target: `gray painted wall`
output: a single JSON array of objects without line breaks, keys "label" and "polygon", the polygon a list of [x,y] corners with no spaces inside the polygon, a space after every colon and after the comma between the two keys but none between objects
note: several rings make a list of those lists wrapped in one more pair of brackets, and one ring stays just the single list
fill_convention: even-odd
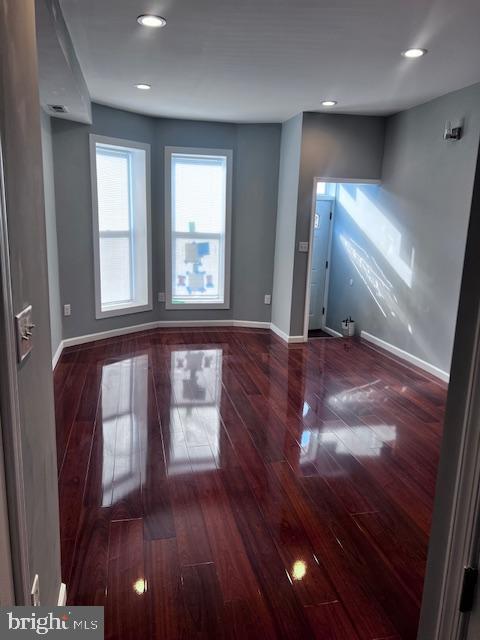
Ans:
[{"label": "gray painted wall", "polygon": [[272,304],[272,323],[287,335],[290,331],[290,323],[295,245],[295,234],[302,134],[302,125],[303,115],[299,114],[286,122],[282,126],[278,195],[278,207],[277,211]]},{"label": "gray painted wall", "polygon": [[[475,406],[478,393],[478,384],[471,399],[471,383],[480,375],[477,366],[477,337],[475,331],[465,330],[465,327],[478,327],[480,322],[480,282],[479,278],[480,214],[480,158],[477,158],[477,166],[473,192],[458,312],[458,322],[456,327],[450,380],[441,448],[440,462],[437,475],[436,494],[428,554],[427,565],[418,635],[419,639],[433,638],[437,630],[437,622],[441,612],[447,621],[459,605],[455,598],[443,599],[444,575],[447,564],[451,566],[450,585],[455,574],[460,581],[462,569],[467,553],[463,546],[463,533],[472,527],[463,514],[467,512],[466,501],[470,500],[470,488],[463,492],[458,483],[462,470],[466,478],[471,477],[472,455],[467,455],[468,465],[461,451],[465,443],[462,434],[472,420],[475,429],[476,412],[471,408]],[[472,616],[478,617],[478,590]],[[456,490],[460,488],[459,504],[454,504]],[[452,519],[458,520],[452,533]],[[452,564],[457,563],[458,573]],[[449,556],[452,549],[453,559]]]},{"label": "gray painted wall", "polygon": [[41,131],[43,166],[43,174],[45,201],[45,216],[47,251],[49,295],[52,358],[54,356],[62,340],[62,315],[60,294],[56,218],[53,155],[50,118],[45,112],[41,111]]},{"label": "gray painted wall", "polygon": [[[270,306],[264,305],[264,294],[272,292],[274,240],[278,183],[278,169],[281,125],[242,125],[152,118],[93,104],[93,122],[91,126],[56,119],[52,120],[61,301],[72,305],[72,316],[63,319],[63,337],[67,338],[159,320],[188,320],[237,319],[270,322]],[[164,146],[180,146],[233,149],[232,265],[231,284],[231,308],[226,310],[165,310],[164,304],[157,302],[157,292],[164,291]],[[145,142],[151,144],[152,180],[152,238],[154,307],[152,311],[95,320],[93,262],[87,258],[93,254],[89,148],[89,133]]]},{"label": "gray painted wall", "polygon": [[[33,319],[36,324],[33,350],[22,366],[17,368],[27,525],[28,551],[31,584],[36,573],[40,576],[41,603],[48,606],[56,605],[60,583],[60,553],[57,474],[50,331],[42,158],[35,35],[34,10],[33,2],[13,0],[0,0],[0,132],[5,162],[5,182],[12,289],[14,313],[19,313],[28,303],[33,305]],[[11,476],[12,456],[6,455],[8,480]],[[7,425],[2,421],[4,432]]]},{"label": "gray painted wall", "polygon": [[[465,246],[480,133],[480,83],[388,118],[381,187],[341,187],[341,196],[337,205],[333,240],[327,325],[338,330],[341,319],[348,313],[358,322],[358,327],[448,372],[450,367]],[[442,139],[445,120],[461,119],[465,119],[465,134],[460,142],[447,142]],[[355,280],[351,288],[348,283],[350,276]]]},{"label": "gray painted wall", "polygon": [[40,100],[42,107],[48,112],[48,104],[57,104],[64,105],[67,109],[68,113],[64,115],[57,113],[56,117],[69,119],[91,124],[91,102],[88,88],[85,80],[64,18],[59,0],[35,0],[36,26],[39,78]]}]

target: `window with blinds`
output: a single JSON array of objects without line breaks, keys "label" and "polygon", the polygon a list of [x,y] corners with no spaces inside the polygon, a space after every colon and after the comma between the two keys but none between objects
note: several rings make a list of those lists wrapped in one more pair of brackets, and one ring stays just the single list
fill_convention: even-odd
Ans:
[{"label": "window with blinds", "polygon": [[114,140],[91,135],[93,212],[94,222],[95,276],[96,318],[152,309],[151,299],[150,272],[149,149],[148,145]]},{"label": "window with blinds", "polygon": [[166,236],[167,308],[189,307],[194,308],[225,308],[229,306],[231,175],[231,150],[211,150],[166,148]]}]

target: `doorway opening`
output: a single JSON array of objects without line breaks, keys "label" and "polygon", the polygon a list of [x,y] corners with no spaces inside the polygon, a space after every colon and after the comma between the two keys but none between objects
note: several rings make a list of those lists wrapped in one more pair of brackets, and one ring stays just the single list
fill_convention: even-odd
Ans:
[{"label": "doorway opening", "polygon": [[[342,337],[345,318],[345,331],[353,335],[356,320],[352,316],[355,305],[355,280],[359,270],[353,269],[348,278],[334,277],[337,271],[343,271],[339,262],[339,251],[335,241],[337,237],[335,232],[344,211],[346,195],[371,188],[380,181],[374,180],[335,180],[319,177],[314,179],[310,227],[308,263],[305,298],[304,327],[304,341],[320,338]],[[341,318],[338,301],[342,301]],[[351,216],[356,212],[346,211]],[[329,302],[331,307],[329,314]]]},{"label": "doorway opening", "polygon": [[307,330],[308,339],[331,337],[331,333],[325,331],[326,325],[326,307],[328,299],[328,273],[331,245],[331,234],[337,186],[333,183],[326,182],[316,179],[314,186],[314,205],[312,209],[309,261],[309,280],[307,292],[308,301]]}]

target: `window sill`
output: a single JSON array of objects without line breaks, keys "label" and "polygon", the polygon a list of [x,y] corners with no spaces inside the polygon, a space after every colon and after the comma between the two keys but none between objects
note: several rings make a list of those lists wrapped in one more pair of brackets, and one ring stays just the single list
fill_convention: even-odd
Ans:
[{"label": "window sill", "polygon": [[225,310],[230,309],[230,302],[218,303],[213,302],[197,303],[174,303],[168,300],[165,304],[165,310],[197,310],[201,309],[206,310],[224,309]]},{"label": "window sill", "polygon": [[96,309],[96,319],[100,319],[105,318],[126,315],[147,311],[151,311],[153,307],[151,302],[144,304],[131,303],[127,305],[106,307],[105,309]]}]

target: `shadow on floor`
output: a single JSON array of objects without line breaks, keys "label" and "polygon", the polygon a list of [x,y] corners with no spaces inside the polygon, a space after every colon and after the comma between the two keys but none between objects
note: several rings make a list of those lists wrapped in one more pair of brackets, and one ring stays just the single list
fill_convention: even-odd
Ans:
[{"label": "shadow on floor", "polygon": [[315,329],[313,330],[309,330],[308,334],[308,338],[332,338],[333,336],[320,329]]}]

